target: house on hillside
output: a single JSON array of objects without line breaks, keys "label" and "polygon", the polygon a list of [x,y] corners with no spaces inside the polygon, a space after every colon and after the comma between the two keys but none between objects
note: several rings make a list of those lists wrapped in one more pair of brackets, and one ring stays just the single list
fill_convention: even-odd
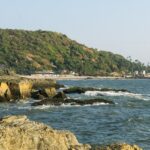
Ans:
[{"label": "house on hillside", "polygon": [[134,77],[145,77],[146,75],[146,71],[144,70],[140,71],[135,71],[134,73]]}]

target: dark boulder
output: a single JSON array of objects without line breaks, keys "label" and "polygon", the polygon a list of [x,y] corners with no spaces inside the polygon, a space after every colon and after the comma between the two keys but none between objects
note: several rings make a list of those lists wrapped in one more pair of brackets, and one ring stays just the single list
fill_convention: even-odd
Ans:
[{"label": "dark boulder", "polygon": [[109,91],[120,92],[130,92],[128,90],[124,89],[119,89],[107,88],[101,88],[103,89],[99,89],[99,91],[107,91],[105,92]]},{"label": "dark boulder", "polygon": [[46,96],[41,94],[41,90],[36,90],[38,91],[33,91],[31,94],[31,98],[36,99],[44,99],[48,96],[44,97]]},{"label": "dark boulder", "polygon": [[78,93],[78,94],[85,93],[87,91],[94,91],[95,89],[94,88],[86,87],[85,88],[81,87],[70,87],[72,88],[64,89],[63,92],[67,94]]},{"label": "dark boulder", "polygon": [[73,105],[83,105],[81,106],[86,105],[91,105],[99,103],[112,104],[114,104],[114,102],[112,101],[100,98],[95,98],[97,99],[91,99],[85,100],[87,99],[83,100],[79,100],[69,99],[64,102],[69,103],[71,103]]},{"label": "dark boulder", "polygon": [[63,93],[65,92],[59,92],[52,98],[55,99],[63,99],[63,100],[67,99],[67,96]]},{"label": "dark boulder", "polygon": [[64,89],[63,92],[67,94],[71,94],[78,93],[78,94],[85,93],[87,91],[102,91],[107,92],[107,91],[122,92],[130,92],[128,90],[124,89],[116,89],[108,88],[104,88],[98,89],[100,88],[85,87],[71,87],[67,89]]},{"label": "dark boulder", "polygon": [[54,88],[43,88],[45,89],[40,89],[32,92],[31,94],[31,98],[36,99],[40,99],[51,98],[56,95],[56,89]]},{"label": "dark boulder", "polygon": [[58,89],[66,87],[62,84],[57,83],[53,86],[57,89]]},{"label": "dark boulder", "polygon": [[96,99],[82,100],[67,99],[63,100],[65,99],[60,99],[60,98],[58,99],[45,99],[39,102],[36,102],[32,104],[32,106],[45,105],[50,105],[59,106],[63,104],[78,105],[82,106],[87,105],[91,105],[99,103],[112,104],[116,104],[112,101],[103,99]]}]

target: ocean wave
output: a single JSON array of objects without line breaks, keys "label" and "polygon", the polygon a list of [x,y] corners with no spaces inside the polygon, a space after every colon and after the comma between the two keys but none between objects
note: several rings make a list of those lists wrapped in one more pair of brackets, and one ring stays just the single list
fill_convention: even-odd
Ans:
[{"label": "ocean wave", "polygon": [[41,105],[39,106],[19,106],[18,109],[23,110],[27,110],[40,109],[38,110],[49,109],[50,107],[54,107],[50,105]]},{"label": "ocean wave", "polygon": [[149,94],[140,94],[127,92],[123,92],[119,91],[120,92],[110,91],[86,91],[85,94],[87,96],[97,96],[101,95],[106,96],[122,96],[134,98],[139,99],[146,100],[150,100]]},{"label": "ocean wave", "polygon": [[41,110],[43,110],[51,108],[55,108],[68,107],[81,107],[96,106],[109,105],[109,103],[97,103],[82,105],[77,105],[79,104],[72,105],[72,103],[64,104],[63,102],[62,104],[58,106],[52,105],[46,105],[32,106],[19,106],[18,109],[33,110],[35,109],[36,111],[36,109]]},{"label": "ocean wave", "polygon": [[91,104],[79,105],[78,104],[72,105],[71,103],[59,105],[62,107],[81,107],[94,106],[98,106],[105,105],[109,105],[109,103],[102,103],[104,102],[98,103],[99,102]]}]

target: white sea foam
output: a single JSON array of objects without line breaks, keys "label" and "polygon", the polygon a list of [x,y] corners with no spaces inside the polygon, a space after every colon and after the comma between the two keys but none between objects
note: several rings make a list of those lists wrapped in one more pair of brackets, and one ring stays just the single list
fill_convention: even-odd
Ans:
[{"label": "white sea foam", "polygon": [[149,98],[148,95],[139,94],[135,93],[125,92],[118,91],[120,92],[110,91],[88,91],[84,93],[86,94],[84,95],[89,96],[96,96],[100,95],[109,96],[122,96],[134,98],[139,99],[146,100],[150,100],[150,96]]},{"label": "white sea foam", "polygon": [[32,109],[38,109],[43,110],[44,109],[48,109],[54,106],[52,105],[41,105],[37,106],[32,106]]},{"label": "white sea foam", "polygon": [[50,105],[40,105],[38,106],[21,106],[17,108],[19,109],[28,110],[37,109],[41,109],[39,110],[45,109],[49,109],[49,108],[54,106]]},{"label": "white sea foam", "polygon": [[64,103],[59,106],[60,107],[80,107],[80,105],[72,105],[71,103],[65,104]]},{"label": "white sea foam", "polygon": [[109,103],[95,103],[91,104],[81,105],[75,104],[77,105],[73,105],[70,103],[66,104],[62,103],[60,106],[50,105],[46,105],[32,106],[22,106],[18,107],[18,109],[29,110],[34,110],[38,109],[39,110],[43,110],[51,108],[55,108],[68,107],[83,107],[94,106],[109,105]]},{"label": "white sea foam", "polygon": [[109,105],[109,103],[102,103],[104,102],[98,103],[99,102],[91,104],[83,105],[86,106],[98,106],[105,105]]},{"label": "white sea foam", "polygon": [[[82,107],[95,106],[108,105],[110,104],[108,103],[102,103],[104,102],[98,103],[99,102],[91,104],[79,105],[78,104],[72,105],[71,103],[65,104],[61,104],[59,107]],[[57,107],[59,106],[55,106]]]}]

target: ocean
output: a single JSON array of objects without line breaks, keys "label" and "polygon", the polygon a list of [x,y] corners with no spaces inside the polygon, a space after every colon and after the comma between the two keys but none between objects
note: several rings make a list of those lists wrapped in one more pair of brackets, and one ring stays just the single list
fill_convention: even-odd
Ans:
[{"label": "ocean", "polygon": [[97,91],[88,91],[82,94],[71,94],[67,97],[72,97],[76,99],[85,99],[96,98],[101,97],[106,99],[111,100],[116,103],[114,105],[101,103],[92,105],[80,106],[76,105],[76,106],[67,105],[57,106],[31,106],[32,100],[25,102],[11,103],[13,104],[3,103],[0,104],[0,117],[7,115],[27,115],[29,119],[37,121],[42,122],[56,129],[69,130],[73,132],[78,138],[79,142],[99,145],[104,144],[108,144],[121,142],[125,142],[131,144],[137,144],[145,150],[150,150],[150,80],[143,79],[123,80],[92,80],[74,80],[58,81],[58,83],[63,84],[67,87],[75,86],[84,87],[105,88],[126,89],[131,92],[117,92],[111,91],[107,92]]}]

